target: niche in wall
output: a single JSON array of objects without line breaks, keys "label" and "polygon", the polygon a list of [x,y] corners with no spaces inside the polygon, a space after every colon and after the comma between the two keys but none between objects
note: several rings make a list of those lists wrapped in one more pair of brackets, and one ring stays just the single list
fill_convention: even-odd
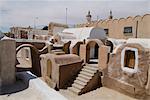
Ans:
[{"label": "niche in wall", "polygon": [[126,72],[132,73],[136,73],[138,70],[138,49],[136,48],[126,47],[122,50],[121,55],[121,69]]},{"label": "niche in wall", "polygon": [[124,67],[126,67],[134,69],[135,65],[135,51],[129,50],[125,50],[124,63]]}]

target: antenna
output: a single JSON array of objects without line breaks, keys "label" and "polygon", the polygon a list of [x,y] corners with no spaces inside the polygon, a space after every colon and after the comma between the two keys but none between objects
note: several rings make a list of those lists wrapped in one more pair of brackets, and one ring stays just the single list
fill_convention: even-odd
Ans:
[{"label": "antenna", "polygon": [[68,9],[66,7],[66,26],[67,24],[67,11]]},{"label": "antenna", "polygon": [[36,21],[38,18],[39,17],[35,17],[34,20],[34,29],[36,29]]}]

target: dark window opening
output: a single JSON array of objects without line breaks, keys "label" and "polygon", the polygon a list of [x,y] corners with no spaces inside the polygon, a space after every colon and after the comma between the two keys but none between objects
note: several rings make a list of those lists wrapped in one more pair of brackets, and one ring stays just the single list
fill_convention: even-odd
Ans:
[{"label": "dark window opening", "polygon": [[124,33],[132,33],[132,27],[124,27]]},{"label": "dark window opening", "polygon": [[109,35],[109,29],[104,29],[106,33],[106,35]]},{"label": "dark window opening", "polygon": [[124,63],[124,67],[126,67],[134,69],[135,63],[135,51],[130,50],[126,50],[125,52]]},{"label": "dark window opening", "polygon": [[95,48],[94,53],[94,59],[98,59],[98,51],[99,47],[98,44],[96,44],[94,50]]}]

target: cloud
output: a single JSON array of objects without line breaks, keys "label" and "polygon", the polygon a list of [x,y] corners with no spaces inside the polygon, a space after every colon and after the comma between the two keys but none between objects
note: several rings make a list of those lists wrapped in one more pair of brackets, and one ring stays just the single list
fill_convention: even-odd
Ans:
[{"label": "cloud", "polygon": [[68,11],[68,22],[69,24],[73,24],[82,23],[86,21],[85,17],[88,11],[89,10],[90,10],[92,15],[92,19],[95,20],[98,15],[100,19],[104,19],[108,18],[109,14],[109,11],[112,10],[115,18],[125,17],[130,16],[142,15],[150,12],[150,4],[149,0],[122,0],[75,0],[77,1],[69,0],[21,0],[23,1],[17,0],[1,0],[0,3],[0,26],[3,26],[3,28],[0,27],[0,30],[8,31],[9,27],[12,26],[33,26],[34,24],[35,17],[39,18],[35,21],[37,26],[49,25],[47,24],[52,21],[52,22],[65,23],[65,20],[66,8],[68,8],[67,13]]}]

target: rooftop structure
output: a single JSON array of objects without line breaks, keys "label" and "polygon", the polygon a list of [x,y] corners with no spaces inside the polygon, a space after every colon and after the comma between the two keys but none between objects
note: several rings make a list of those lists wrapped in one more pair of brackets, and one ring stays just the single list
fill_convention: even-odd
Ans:
[{"label": "rooftop structure", "polygon": [[61,32],[66,28],[68,28],[68,25],[64,24],[57,23],[53,22],[50,22],[48,27],[49,35],[53,35],[59,32]]},{"label": "rooftop structure", "polygon": [[71,28],[65,29],[63,30],[63,34],[61,35],[62,34],[60,34],[62,37],[63,40],[63,36],[65,38],[63,35],[65,35],[66,33],[66,35],[74,37],[76,39],[84,40],[85,39],[96,39],[105,40],[106,39],[106,35],[104,30],[102,28],[88,27],[85,27],[81,28]]},{"label": "rooftop structure", "polygon": [[87,22],[90,23],[91,23],[92,14],[91,16],[90,11],[88,11],[88,14],[86,16]]},{"label": "rooftop structure", "polygon": [[136,38],[150,38],[150,27],[149,29],[150,25],[149,23],[150,21],[150,14],[146,14],[141,16],[140,15],[134,16],[130,16],[126,18],[121,18],[117,19],[113,18],[112,12],[110,10],[110,15],[107,19],[103,20],[102,19],[94,21],[91,21],[91,23],[86,23],[86,22],[84,23],[78,24],[75,26],[79,28],[84,27],[98,27],[103,28],[106,32],[107,36],[111,38],[121,39]]},{"label": "rooftop structure", "polygon": [[11,33],[15,35],[15,38],[21,39],[19,38],[29,39],[33,39],[35,35],[48,35],[48,30],[44,30],[32,28],[30,26],[28,27],[12,27],[10,28],[11,32]]}]

